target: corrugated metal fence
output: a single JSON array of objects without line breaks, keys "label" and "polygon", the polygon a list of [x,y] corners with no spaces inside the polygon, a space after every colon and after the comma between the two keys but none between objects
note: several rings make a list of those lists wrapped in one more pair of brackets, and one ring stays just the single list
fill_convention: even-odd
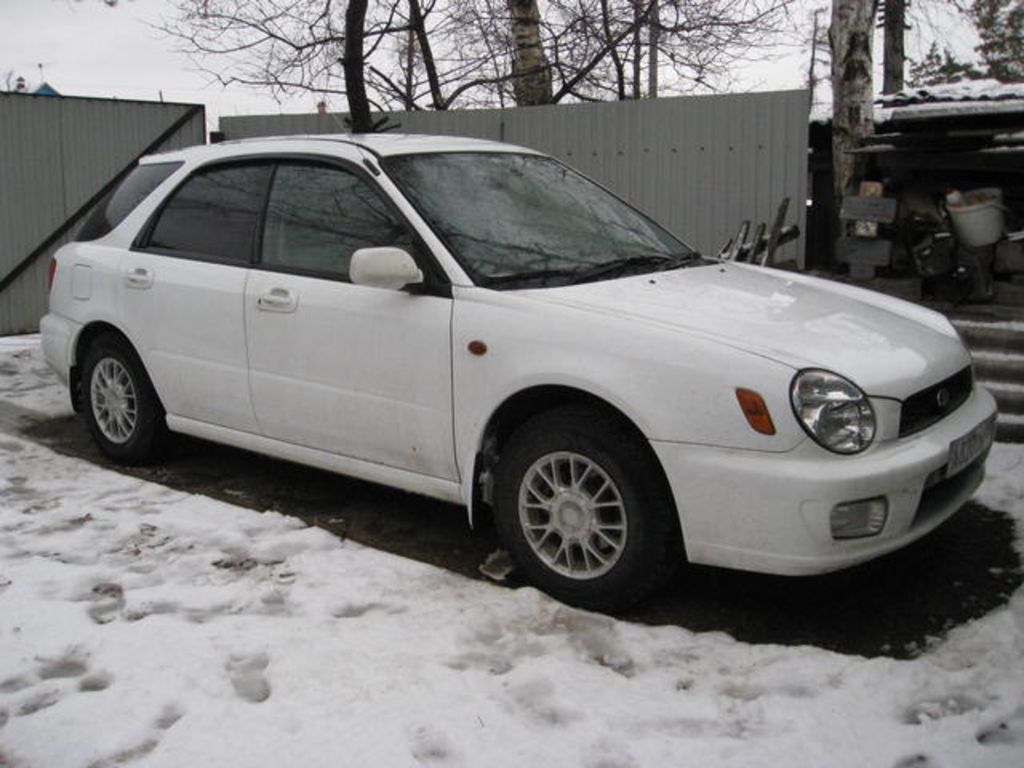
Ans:
[{"label": "corrugated metal fence", "polygon": [[[401,132],[458,135],[505,141],[534,148],[562,159],[611,188],[703,252],[714,252],[734,233],[743,218],[771,223],[782,197],[791,198],[788,220],[804,230],[807,190],[808,102],[805,90],[737,95],[677,97],[648,100],[492,110],[390,113]],[[273,135],[337,133],[346,131],[341,114],[222,117],[219,127],[228,140]],[[780,258],[796,258],[803,264],[803,239],[781,250]]]},{"label": "corrugated metal fence", "polygon": [[0,335],[35,330],[46,309],[46,277],[49,254],[70,237],[95,198],[141,154],[205,142],[205,116],[203,107],[197,105],[0,94]]}]

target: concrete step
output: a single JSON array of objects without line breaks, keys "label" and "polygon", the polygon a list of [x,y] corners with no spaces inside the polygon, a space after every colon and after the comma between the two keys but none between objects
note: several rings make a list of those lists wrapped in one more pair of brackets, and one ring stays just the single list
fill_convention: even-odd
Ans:
[{"label": "concrete step", "polygon": [[957,305],[933,301],[923,301],[922,304],[947,315],[952,321],[956,322],[961,319],[968,320],[995,322],[995,321],[1024,323],[1024,308],[996,303],[989,303],[977,304],[965,303]]},{"label": "concrete step", "polygon": [[1000,442],[1015,443],[1024,443],[1024,417],[1018,417],[1006,416],[1001,413],[996,425],[996,440]]},{"label": "concrete step", "polygon": [[1024,307],[1024,285],[1017,284],[1011,281],[1002,281],[998,280],[993,283],[993,295],[996,302],[1009,306]]},{"label": "concrete step", "polygon": [[975,375],[978,380],[994,382],[1019,383],[1024,384],[1024,354],[1011,352],[1000,352],[971,349],[974,366]]},{"label": "concrete step", "polygon": [[957,318],[952,321],[972,351],[1014,352],[1024,354],[1024,322],[1004,321],[987,322]]},{"label": "concrete step", "polygon": [[1012,414],[1024,416],[1024,384],[1020,384],[1004,382],[978,381],[978,384],[985,387],[992,393],[996,400],[1001,414]]}]

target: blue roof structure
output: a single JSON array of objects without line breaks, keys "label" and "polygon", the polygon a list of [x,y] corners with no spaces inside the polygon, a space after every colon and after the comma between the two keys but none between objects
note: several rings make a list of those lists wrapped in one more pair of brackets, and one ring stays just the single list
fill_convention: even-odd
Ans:
[{"label": "blue roof structure", "polygon": [[61,96],[61,94],[47,82],[44,82],[33,91],[33,95],[52,96]]}]

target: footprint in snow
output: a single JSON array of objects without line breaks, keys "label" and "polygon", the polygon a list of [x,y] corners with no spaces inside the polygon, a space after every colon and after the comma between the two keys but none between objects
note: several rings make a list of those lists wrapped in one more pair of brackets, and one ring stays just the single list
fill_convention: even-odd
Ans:
[{"label": "footprint in snow", "polygon": [[88,655],[79,648],[70,648],[63,654],[57,657],[51,658],[42,657],[37,659],[39,663],[36,672],[39,678],[45,680],[63,678],[74,678],[83,676],[88,670]]},{"label": "footprint in snow", "polygon": [[155,721],[155,726],[161,730],[167,730],[177,723],[185,713],[174,704],[166,704],[161,713]]},{"label": "footprint in snow", "polygon": [[270,685],[264,673],[269,663],[269,657],[263,653],[248,655],[231,655],[225,665],[235,692],[240,698],[255,703],[259,703],[268,699],[271,693]]},{"label": "footprint in snow", "polygon": [[366,603],[347,603],[338,607],[331,611],[331,615],[335,618],[341,619],[350,618],[358,618],[372,612],[393,612],[388,605],[377,602],[368,602]]},{"label": "footprint in snow", "polygon": [[106,672],[97,672],[82,678],[79,683],[79,690],[82,692],[96,692],[104,690],[110,686],[113,681],[112,676]]},{"label": "footprint in snow", "polygon": [[419,726],[414,729],[410,738],[410,750],[414,759],[421,764],[434,764],[448,761],[453,755],[453,748],[448,738],[442,733],[428,726]]},{"label": "footprint in snow", "polygon": [[918,725],[952,716],[956,716],[971,711],[979,711],[984,709],[984,705],[980,702],[967,695],[954,693],[945,697],[923,700],[912,705],[905,710],[902,718],[902,722],[909,725]]},{"label": "footprint in snow", "polygon": [[14,693],[32,686],[34,682],[25,676],[21,675],[4,679],[0,684],[0,693]]},{"label": "footprint in snow", "polygon": [[155,738],[151,738],[143,741],[135,746],[121,750],[107,757],[93,762],[88,765],[88,768],[113,768],[139,759],[147,755],[153,751],[159,743],[159,739]]},{"label": "footprint in snow", "polygon": [[88,610],[88,614],[93,621],[99,625],[110,623],[125,606],[125,599],[123,589],[118,583],[100,583],[93,587],[90,598],[94,603]]},{"label": "footprint in snow", "polygon": [[977,741],[985,746],[998,745],[1024,745],[1024,708],[1022,708],[1008,718],[980,731],[976,737]]},{"label": "footprint in snow", "polygon": [[935,768],[935,764],[925,755],[921,754],[917,754],[903,759],[896,763],[892,768]]},{"label": "footprint in snow", "polygon": [[17,709],[15,714],[19,716],[28,716],[56,704],[60,697],[59,691],[55,689],[50,689],[38,692],[28,697]]}]

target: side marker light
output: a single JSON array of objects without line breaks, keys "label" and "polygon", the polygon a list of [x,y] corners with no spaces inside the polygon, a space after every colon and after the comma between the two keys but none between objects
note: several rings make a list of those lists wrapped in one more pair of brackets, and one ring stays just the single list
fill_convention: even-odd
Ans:
[{"label": "side marker light", "polygon": [[736,388],[736,397],[748,423],[756,432],[767,435],[774,435],[776,431],[769,411],[762,397],[758,392],[743,388]]}]

